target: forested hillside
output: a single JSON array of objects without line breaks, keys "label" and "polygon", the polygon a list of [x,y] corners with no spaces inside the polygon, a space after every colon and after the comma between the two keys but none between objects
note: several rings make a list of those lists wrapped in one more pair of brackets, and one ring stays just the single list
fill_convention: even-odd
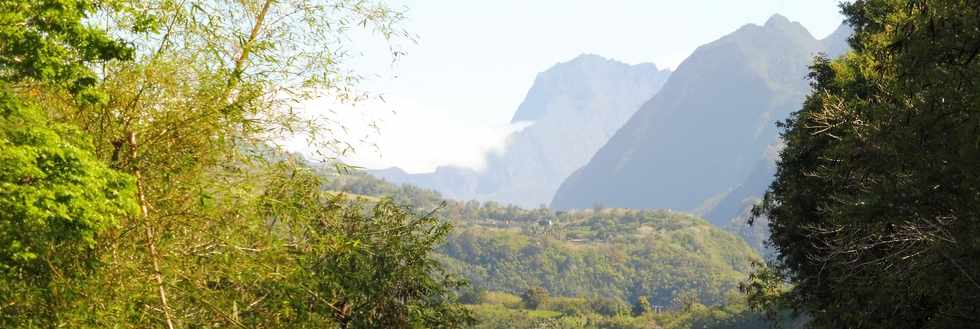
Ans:
[{"label": "forested hillside", "polygon": [[520,293],[531,287],[540,287],[556,296],[608,298],[630,305],[644,301],[660,307],[675,307],[678,296],[689,293],[708,306],[724,303],[725,295],[734,292],[738,282],[751,270],[751,262],[761,260],[754,251],[736,237],[711,226],[703,220],[686,215],[660,211],[636,211],[617,209],[605,209],[561,216],[523,227],[479,225],[460,225],[439,252],[451,258],[447,267],[467,278],[473,286],[489,290]]},{"label": "forested hillside", "polygon": [[[395,185],[362,173],[335,175],[328,169],[320,173],[329,177],[324,188],[331,192],[371,200],[391,199],[424,212],[431,212],[453,224],[456,229],[437,250],[438,258],[449,271],[467,279],[470,285],[462,289],[460,301],[469,304],[480,323],[477,328],[644,328],[656,325],[665,328],[766,328],[775,323],[762,314],[749,308],[739,289],[762,258],[739,238],[691,215],[663,210],[593,209],[569,212],[555,212],[545,208],[526,209],[489,202],[443,200],[438,193],[409,185]],[[788,312],[780,312],[781,326],[793,327],[799,320]]]},{"label": "forested hillside", "polygon": [[530,210],[495,203],[461,202],[440,199],[438,194],[408,185],[396,186],[363,174],[334,177],[325,187],[335,191],[373,197],[389,197],[398,202],[413,205],[420,211],[432,211],[451,222],[456,228],[446,243],[438,249],[448,267],[465,277],[476,288],[518,294],[535,286],[557,296],[610,298],[624,303],[635,304],[642,300],[661,307],[675,307],[679,295],[691,294],[706,305],[720,305],[751,270],[751,263],[761,261],[760,257],[739,238],[711,225],[704,220],[690,215],[663,210],[595,209],[570,212],[555,212],[542,208]]}]

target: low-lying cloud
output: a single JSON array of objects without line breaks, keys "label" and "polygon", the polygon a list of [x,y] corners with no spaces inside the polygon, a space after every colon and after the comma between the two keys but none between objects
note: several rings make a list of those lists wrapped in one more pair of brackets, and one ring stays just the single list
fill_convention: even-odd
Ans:
[{"label": "low-lying cloud", "polygon": [[[491,152],[504,152],[509,136],[529,126],[529,122],[505,123],[479,122],[463,115],[453,115],[452,111],[424,109],[405,102],[395,104],[378,101],[363,102],[354,106],[321,101],[307,103],[305,110],[309,112],[328,113],[330,120],[343,123],[343,127],[332,129],[332,137],[350,144],[351,152],[342,155],[332,154],[348,164],[371,169],[398,167],[410,173],[432,172],[438,167],[447,165],[465,167],[481,171],[486,164],[487,155]],[[303,136],[293,136],[285,143],[290,150],[302,153],[312,158],[321,158],[316,152],[329,153],[333,150],[319,150],[307,142]]]}]

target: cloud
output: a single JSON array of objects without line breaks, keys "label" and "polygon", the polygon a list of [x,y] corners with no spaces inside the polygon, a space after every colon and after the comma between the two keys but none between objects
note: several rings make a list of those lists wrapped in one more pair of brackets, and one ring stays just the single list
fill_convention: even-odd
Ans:
[{"label": "cloud", "polygon": [[[449,165],[466,167],[479,170],[484,168],[488,152],[502,152],[506,147],[508,136],[526,127],[530,123],[496,124],[465,117],[465,109],[454,111],[443,109],[424,108],[408,100],[368,101],[353,106],[336,103],[326,99],[306,103],[303,108],[307,112],[329,113],[331,121],[342,123],[343,129],[333,129],[331,136],[351,145],[353,152],[338,156],[345,163],[366,168],[375,169],[397,166],[408,172],[415,173],[434,171],[438,166]],[[307,143],[303,136],[293,136],[285,143],[288,149],[316,158],[317,151],[328,153],[333,151],[320,149]]]},{"label": "cloud", "polygon": [[670,53],[663,55],[655,56],[653,62],[661,69],[667,68],[672,71],[676,71],[677,67],[693,53],[693,49],[692,51],[683,51]]}]

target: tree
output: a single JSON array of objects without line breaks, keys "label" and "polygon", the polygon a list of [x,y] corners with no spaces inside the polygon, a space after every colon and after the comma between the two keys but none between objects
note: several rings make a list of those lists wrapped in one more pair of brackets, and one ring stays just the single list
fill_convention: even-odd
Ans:
[{"label": "tree", "polygon": [[590,299],[591,308],[597,313],[609,317],[627,314],[629,313],[629,306],[623,301],[621,299],[608,297],[595,297],[595,298]]},{"label": "tree", "polygon": [[92,155],[89,141],[74,128],[49,122],[38,108],[24,104],[5,91],[0,91],[0,306],[0,325],[5,327],[32,326],[56,326],[63,314],[80,308],[73,301],[77,285],[101,263],[97,244],[104,236],[104,232],[118,226],[119,218],[136,213],[136,204],[132,177],[109,168]]},{"label": "tree", "polygon": [[[100,1],[51,1],[5,1],[0,4],[0,84],[0,247],[0,313],[0,325],[7,327],[65,326],[70,313],[84,313],[84,303],[77,300],[87,280],[96,275],[102,264],[104,250],[97,247],[123,218],[135,212],[136,202],[132,177],[110,168],[95,155],[91,140],[75,127],[51,121],[42,108],[25,102],[13,93],[15,87],[29,81],[63,89],[87,104],[101,100],[98,93],[92,92],[95,76],[88,66],[95,62],[129,58],[133,49],[103,31],[84,24],[82,20],[107,3]],[[128,11],[119,8],[120,15]]]},{"label": "tree", "polygon": [[526,308],[531,309],[537,309],[546,302],[549,296],[548,291],[541,287],[536,286],[526,290],[521,296],[522,302]]},{"label": "tree", "polygon": [[468,311],[457,303],[456,291],[466,284],[446,272],[441,264],[433,258],[432,250],[442,243],[451,229],[451,225],[428,214],[419,216],[387,199],[382,200],[367,211],[361,202],[348,200],[344,195],[338,195],[325,202],[315,215],[300,221],[291,235],[300,239],[297,248],[310,250],[298,259],[301,269],[294,280],[302,289],[310,292],[309,298],[293,299],[297,312],[310,312],[314,314],[328,314],[340,328],[456,328],[472,324],[472,319]]},{"label": "tree", "polygon": [[856,31],[851,40],[853,52],[838,60],[817,59],[811,70],[813,90],[800,111],[781,124],[787,147],[781,152],[777,176],[755,214],[769,217],[772,244],[779,252],[777,271],[795,285],[786,297],[794,306],[811,314],[815,328],[955,328],[976,326],[980,312],[980,220],[980,144],[978,137],[980,98],[980,29],[980,3],[973,1],[931,0],[868,0],[842,4],[843,12]]},{"label": "tree", "polygon": [[[281,273],[289,275],[286,280],[271,278],[257,292],[268,301],[258,311],[240,319],[247,324],[269,323],[265,318],[280,317],[284,327],[297,326],[355,328],[458,328],[472,323],[470,313],[458,303],[456,292],[466,284],[448,273],[433,257],[432,248],[442,243],[452,226],[429,213],[418,215],[386,198],[370,203],[341,194],[321,191],[321,177],[314,171],[308,168],[279,164],[274,167],[281,172],[270,175],[263,193],[255,207],[262,210],[262,217],[274,225],[285,238],[287,257],[296,268]],[[277,309],[277,305],[285,305],[285,309]]]},{"label": "tree", "polygon": [[487,291],[483,288],[470,286],[468,286],[460,290],[459,302],[466,304],[479,304],[482,300],[484,295]]},{"label": "tree", "polygon": [[83,22],[101,9],[108,9],[136,23],[128,25],[134,31],[145,31],[146,16],[135,14],[122,1],[108,0],[11,0],[0,3],[0,41],[0,75],[0,81],[13,82],[29,79],[66,88],[73,93],[82,95],[88,101],[95,101],[102,97],[88,88],[96,84],[97,78],[90,68],[91,63],[131,59],[133,55],[133,48],[128,46],[124,41],[114,38],[103,30]]},{"label": "tree", "polygon": [[655,310],[649,300],[649,297],[644,295],[645,296],[638,296],[636,302],[632,304],[632,313],[634,316],[638,316],[651,313]]},{"label": "tree", "polygon": [[[289,134],[302,134],[333,156],[348,151],[348,146],[330,133],[339,124],[325,111],[299,111],[296,104],[325,95],[347,104],[371,96],[356,89],[359,76],[342,65],[349,52],[347,34],[359,28],[380,34],[386,40],[412,37],[399,29],[400,13],[377,1],[216,1],[45,0],[3,2],[0,17],[0,78],[10,82],[11,92],[36,104],[56,126],[74,126],[84,138],[93,162],[131,179],[126,198],[137,201],[139,212],[118,212],[112,229],[102,230],[91,249],[102,253],[88,280],[72,282],[81,290],[72,296],[60,295],[52,301],[81,306],[55,325],[66,327],[333,327],[344,323],[362,327],[380,324],[443,327],[456,327],[468,314],[457,308],[451,293],[458,281],[441,275],[440,267],[428,257],[427,243],[437,243],[446,229],[429,216],[422,220],[397,212],[356,213],[353,206],[338,206],[323,198],[321,178],[297,173],[307,171],[306,165],[280,149],[276,143]],[[324,268],[313,260],[337,260],[339,256],[357,260],[355,278]],[[315,226],[324,223],[338,223],[342,217],[366,223],[358,227],[376,231],[332,231],[342,226]],[[350,305],[356,316],[337,317],[331,306]],[[354,251],[335,248],[335,238],[364,246]],[[395,278],[387,278],[388,271],[402,263],[408,269]],[[405,235],[405,240],[378,241],[388,233]],[[402,54],[392,42],[392,57]],[[33,321],[21,313],[15,319]],[[340,303],[346,297],[359,303]],[[318,296],[332,296],[320,304]]]},{"label": "tree", "polygon": [[94,105],[83,104],[43,85],[24,83],[24,94],[34,94],[57,117],[79,127],[94,140],[96,154],[106,163],[135,177],[141,212],[121,222],[123,229],[107,243],[119,256],[103,275],[116,280],[95,281],[102,302],[91,304],[105,321],[143,327],[161,325],[170,328],[220,323],[226,326],[242,325],[241,305],[250,305],[249,313],[271,312],[260,325],[270,325],[283,318],[267,297],[269,280],[280,274],[276,266],[263,266],[270,262],[288,262],[289,255],[283,241],[289,239],[265,225],[267,213],[251,208],[267,185],[259,179],[281,172],[274,167],[284,152],[275,145],[284,135],[303,134],[328,155],[347,151],[345,144],[329,133],[336,127],[328,111],[299,111],[295,107],[302,102],[326,95],[343,102],[355,102],[368,96],[357,91],[358,74],[342,67],[347,55],[347,34],[358,29],[376,32],[386,39],[398,39],[401,14],[376,1],[289,1],[261,0],[232,2],[209,0],[175,1],[117,1],[109,4],[142,12],[149,29],[132,34],[132,15],[119,15],[112,11],[100,12],[99,27],[126,37],[133,48],[131,61],[112,61],[98,67],[100,80],[93,87],[107,99]]}]

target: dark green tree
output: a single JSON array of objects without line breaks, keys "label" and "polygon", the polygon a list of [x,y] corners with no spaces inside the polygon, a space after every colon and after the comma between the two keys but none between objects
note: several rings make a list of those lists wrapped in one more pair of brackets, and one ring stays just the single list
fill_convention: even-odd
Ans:
[{"label": "dark green tree", "polygon": [[459,302],[465,304],[477,304],[481,302],[483,295],[487,292],[484,288],[469,286],[462,288],[459,294]]},{"label": "dark green tree", "polygon": [[598,314],[609,317],[620,315],[628,314],[630,308],[625,302],[617,298],[603,297],[596,297],[590,300],[591,308]]},{"label": "dark green tree", "polygon": [[814,328],[967,328],[980,322],[980,154],[980,2],[949,0],[860,0],[841,5],[855,33],[851,40],[853,52],[839,60],[818,59],[811,70],[813,90],[801,109],[781,124],[786,147],[781,153],[777,177],[755,214],[769,217],[772,243],[779,253],[777,271],[795,285],[786,297],[792,305],[811,314]]},{"label": "dark green tree", "polygon": [[638,316],[653,312],[654,308],[650,302],[648,296],[638,296],[636,302],[632,304],[632,308],[631,311],[634,316]]},{"label": "dark green tree", "polygon": [[522,301],[525,307],[529,309],[537,309],[546,302],[549,296],[548,291],[541,287],[535,287],[527,289],[521,296]]}]

